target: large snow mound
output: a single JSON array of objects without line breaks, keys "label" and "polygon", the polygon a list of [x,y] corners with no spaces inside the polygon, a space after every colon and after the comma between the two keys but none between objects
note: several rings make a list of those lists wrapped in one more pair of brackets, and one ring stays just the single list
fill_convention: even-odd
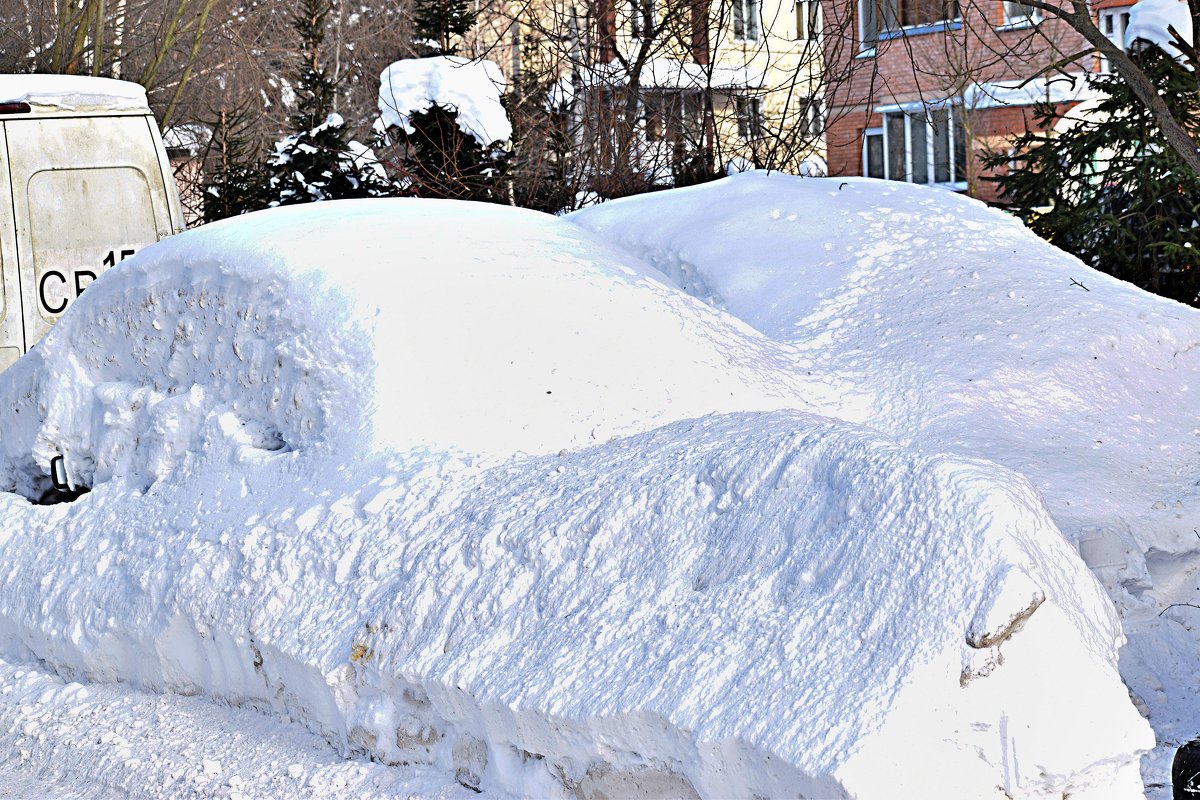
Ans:
[{"label": "large snow mound", "polygon": [[801,407],[831,400],[841,389],[792,376],[787,350],[665,284],[665,278],[636,260],[622,261],[577,228],[536,212],[455,203],[398,199],[315,204],[208,226],[164,241],[148,257],[128,260],[118,280],[98,280],[81,299],[85,309],[56,326],[58,333],[7,375],[2,393],[22,424],[6,425],[0,444],[0,485],[33,496],[55,455],[64,454],[70,476],[85,485],[136,475],[146,485],[167,476],[212,437],[237,428],[249,443],[266,450],[322,446],[349,453],[420,446],[491,457],[556,451],[715,411]]},{"label": "large snow mound", "polygon": [[[668,286],[664,275],[565,221],[515,209],[438,201],[342,201],[274,210],[191,231],[149,248],[97,281],[34,350],[0,378],[0,483],[6,590],[0,594],[0,653],[43,661],[67,677],[207,695],[285,713],[341,746],[387,762],[431,763],[466,786],[533,796],[699,795],[940,796],[1135,796],[1138,756],[1151,742],[1115,671],[1121,633],[1111,606],[1024,478],[998,465],[899,446],[868,429],[795,410],[837,407],[847,384],[806,375],[807,356]],[[52,457],[62,452],[71,479],[93,490],[69,504],[36,505]]]},{"label": "large snow mound", "polygon": [[403,59],[388,66],[381,74],[378,105],[384,127],[395,125],[410,133],[415,132],[409,120],[413,113],[427,112],[434,104],[457,112],[456,122],[460,128],[484,146],[509,139],[512,134],[512,126],[501,101],[506,82],[500,69],[494,62],[454,56],[435,56],[417,59]]},{"label": "large snow mound", "polygon": [[814,363],[813,376],[843,382],[871,401],[860,417],[902,442],[993,460],[1028,476],[1044,497],[1056,522],[1106,584],[1121,610],[1130,645],[1122,655],[1122,672],[1167,749],[1193,738],[1200,709],[1193,678],[1200,647],[1185,606],[1157,616],[1168,604],[1200,601],[1192,575],[1200,565],[1200,428],[1196,416],[1200,371],[1200,313],[1099,273],[1034,236],[1015,218],[971,200],[926,188],[862,179],[800,179],[758,172],[686,190],[613,202],[577,213],[569,218],[628,248],[672,277],[679,286],[740,318],[780,343],[790,344]]}]

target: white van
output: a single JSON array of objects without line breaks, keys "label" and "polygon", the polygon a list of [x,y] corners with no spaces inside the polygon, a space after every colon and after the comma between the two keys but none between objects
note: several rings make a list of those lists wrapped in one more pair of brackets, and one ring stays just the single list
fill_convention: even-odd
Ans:
[{"label": "white van", "polygon": [[183,229],[184,220],[170,165],[142,86],[105,78],[47,75],[0,75],[0,360],[2,371],[38,341],[69,305],[99,274],[146,246]]}]

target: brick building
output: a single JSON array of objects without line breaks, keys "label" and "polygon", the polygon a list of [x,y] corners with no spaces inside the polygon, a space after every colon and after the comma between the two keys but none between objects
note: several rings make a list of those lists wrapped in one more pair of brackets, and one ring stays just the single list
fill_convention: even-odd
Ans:
[{"label": "brick building", "polygon": [[[1092,96],[1083,76],[1108,66],[1090,53],[1086,41],[1065,23],[1008,0],[895,0],[822,0],[825,19],[825,56],[828,73],[826,142],[830,175],[861,175],[935,185],[991,201],[996,199],[995,185],[987,182],[979,158],[988,151],[1004,151],[1011,136],[1035,126],[1031,107],[1039,100],[1052,101],[1061,114]],[[1097,10],[1101,30],[1115,42],[1122,42],[1131,0],[1102,0]]]}]

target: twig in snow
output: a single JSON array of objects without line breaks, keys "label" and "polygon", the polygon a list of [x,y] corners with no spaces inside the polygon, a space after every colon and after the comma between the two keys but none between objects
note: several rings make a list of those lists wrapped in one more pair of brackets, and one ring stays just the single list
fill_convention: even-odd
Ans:
[{"label": "twig in snow", "polygon": [[1080,282],[1072,278],[1071,283],[1082,288],[1086,291],[1090,291],[1090,289]]}]

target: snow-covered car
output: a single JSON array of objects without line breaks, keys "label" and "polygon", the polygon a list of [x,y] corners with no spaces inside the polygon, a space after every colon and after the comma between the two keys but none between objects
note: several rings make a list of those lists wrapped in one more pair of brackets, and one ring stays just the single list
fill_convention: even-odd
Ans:
[{"label": "snow-covered car", "polygon": [[[658,250],[645,239],[619,246],[603,215],[572,221],[510,208],[443,201],[392,200],[319,203],[254,214],[173,236],[98,279],[37,348],[0,377],[0,512],[6,587],[0,594],[0,642],[72,679],[207,696],[297,719],[341,750],[392,764],[425,764],[473,790],[528,796],[893,796],[1134,797],[1142,790],[1138,761],[1154,740],[1117,673],[1122,630],[1112,603],[1042,501],[1059,494],[951,440],[913,437],[900,425],[928,409],[899,403],[957,365],[954,348],[976,348],[952,299],[941,313],[954,338],[892,365],[900,391],[869,380],[868,352],[834,354],[864,324],[898,347],[926,341],[901,310],[847,314],[883,280],[897,292],[963,292],[996,284],[968,261],[938,264],[923,278],[872,239],[883,217],[869,219],[846,287],[824,260],[807,275],[709,272],[714,237],[739,228],[718,216],[690,250],[664,213]],[[816,180],[774,185],[751,172],[692,194],[659,193],[656,214],[713,191],[764,236],[850,237],[871,204],[907,204],[907,195]],[[1050,248],[977,206],[923,193],[944,230],[956,225],[1044,258]],[[40,505],[52,461],[61,456],[70,483],[91,489],[68,504]],[[796,293],[829,288],[804,318],[823,333],[787,322],[788,280]],[[767,258],[840,255],[818,245],[742,252]],[[836,216],[842,202],[848,217],[821,230],[802,224],[814,204]],[[782,330],[737,302],[756,290]],[[619,218],[638,204],[598,208]]]}]

